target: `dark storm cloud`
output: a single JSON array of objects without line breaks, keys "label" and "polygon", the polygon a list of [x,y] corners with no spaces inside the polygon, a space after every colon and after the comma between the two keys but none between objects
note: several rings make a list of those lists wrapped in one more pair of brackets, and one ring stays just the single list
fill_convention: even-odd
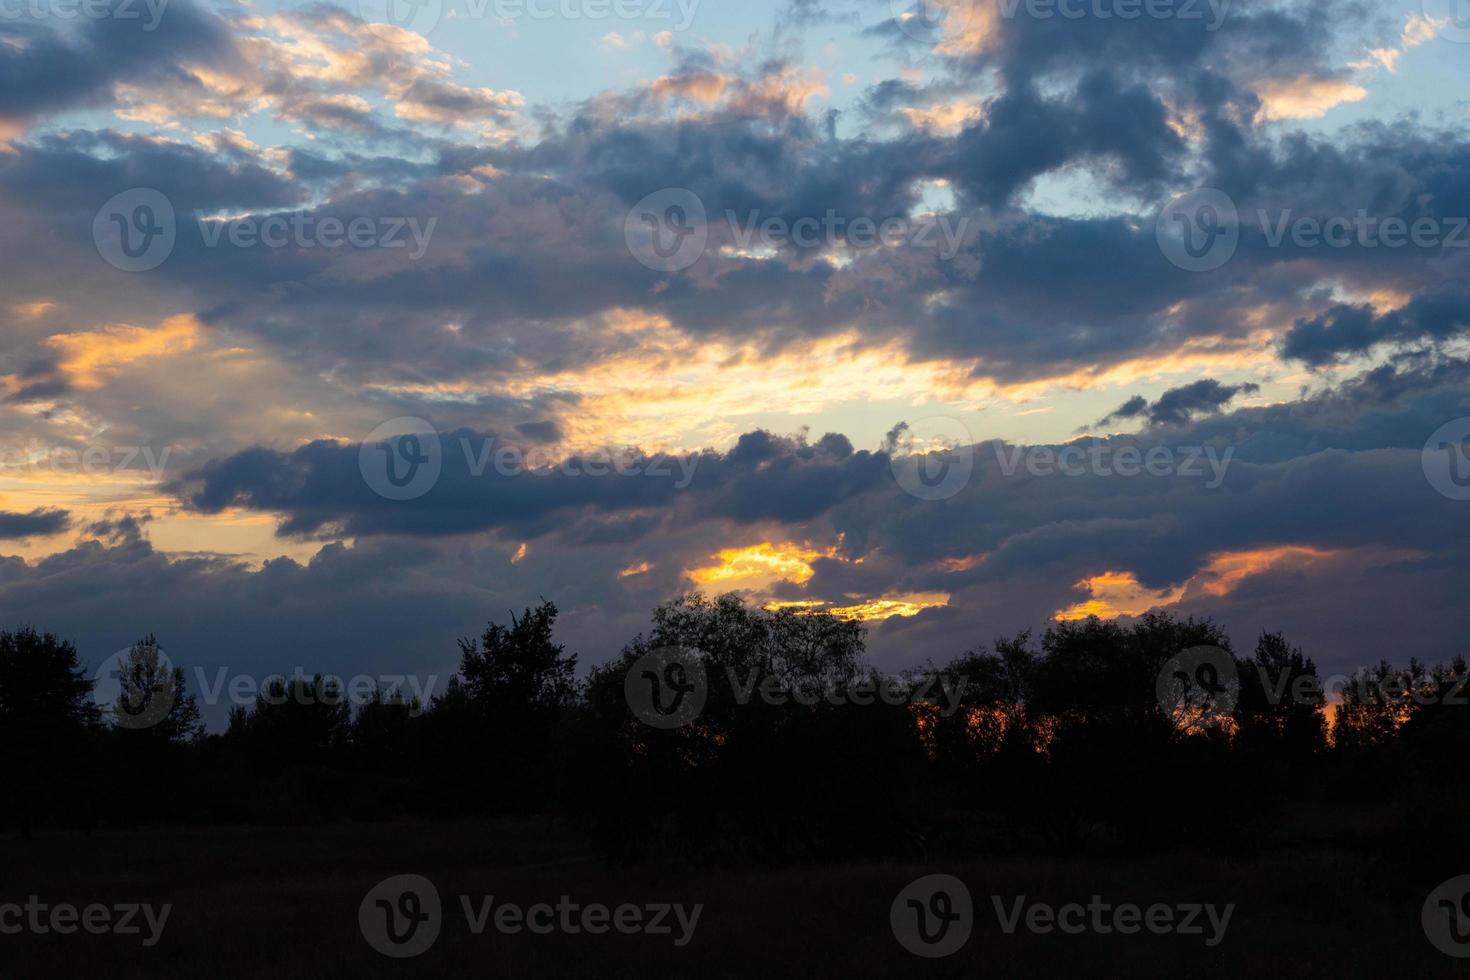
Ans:
[{"label": "dark storm cloud", "polygon": [[[379,496],[364,477],[359,446],[317,441],[287,454],[259,447],[213,461],[171,487],[193,508],[208,514],[236,506],[283,515],[281,534],[409,535],[442,536],[507,527],[525,539],[549,534],[580,518],[626,520],[647,513],[691,513],[743,523],[762,521],[801,522],[822,514],[844,498],[870,490],[890,479],[887,455],[855,451],[844,437],[828,435],[815,444],[759,431],[745,434],[727,454],[710,451],[684,456],[611,455],[536,453],[490,434],[461,430],[440,437],[442,473],[422,498],[402,503]],[[513,447],[534,465],[523,469],[521,462],[496,463],[496,453]]]},{"label": "dark storm cloud", "polygon": [[71,519],[68,511],[56,509],[37,509],[27,513],[19,513],[0,511],[0,539],[17,539],[58,534],[70,527]]},{"label": "dark storm cloud", "polygon": [[185,224],[194,213],[288,204],[299,201],[305,192],[293,182],[262,165],[257,159],[211,153],[203,148],[110,131],[47,135],[23,146],[13,155],[0,155],[0,197],[28,208],[48,212],[77,212],[77,227],[67,229],[87,242],[91,241],[91,221],[98,208],[112,195],[141,186],[155,189],[166,195]]},{"label": "dark storm cloud", "polygon": [[1168,126],[1167,112],[1158,98],[1145,85],[1125,83],[1109,68],[1088,72],[1066,99],[1044,98],[1034,86],[1024,83],[1010,88],[988,106],[985,122],[962,132],[942,172],[971,200],[990,206],[1004,205],[1039,175],[1060,169],[1080,159],[1107,158],[1119,165],[1113,179],[1133,194],[1157,195],[1166,177],[1175,176],[1185,149],[1182,139]]},{"label": "dark storm cloud", "polygon": [[108,7],[134,15],[82,19],[76,22],[12,20],[0,21],[0,121],[24,121],[65,110],[110,105],[113,86],[121,82],[165,84],[183,91],[198,87],[198,80],[180,67],[185,62],[208,63],[220,68],[238,65],[241,59],[234,40],[224,22],[185,0],[172,0],[155,21],[142,3],[125,4],[117,0]]},{"label": "dark storm cloud", "polygon": [[1238,395],[1259,392],[1259,386],[1253,383],[1226,386],[1213,379],[1202,379],[1188,385],[1168,390],[1151,405],[1142,395],[1131,398],[1095,424],[1100,428],[1119,421],[1143,419],[1150,425],[1183,425],[1198,415],[1218,411]]},{"label": "dark storm cloud", "polygon": [[1336,305],[1317,317],[1299,320],[1285,336],[1281,346],[1282,355],[1317,367],[1345,356],[1365,353],[1378,345],[1391,342],[1442,341],[1470,329],[1470,292],[1461,288],[1418,296],[1402,309],[1379,314],[1367,305]]}]

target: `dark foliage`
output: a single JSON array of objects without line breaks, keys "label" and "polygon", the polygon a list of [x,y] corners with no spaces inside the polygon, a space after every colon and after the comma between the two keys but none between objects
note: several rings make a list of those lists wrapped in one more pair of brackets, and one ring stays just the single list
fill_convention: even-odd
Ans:
[{"label": "dark foliage", "polygon": [[[323,677],[279,679],[233,713],[223,734],[205,734],[181,671],[160,660],[153,636],[136,643],[121,672],[123,696],[106,712],[92,703],[90,682],[70,644],[30,629],[0,634],[0,764],[8,792],[0,817],[26,834],[38,823],[188,824],[347,821],[401,816],[561,815],[618,862],[779,863],[872,857],[918,859],[940,852],[1112,850],[1130,855],[1185,846],[1246,851],[1292,801],[1321,805],[1336,800],[1396,807],[1426,849],[1454,836],[1470,801],[1466,663],[1372,667],[1331,700],[1312,660],[1278,634],[1263,634],[1249,658],[1236,658],[1217,624],[1150,614],[1128,624],[1091,620],[1055,623],[1039,638],[1024,633],[927,670],[886,678],[865,665],[863,626],[830,615],[752,608],[733,595],[712,599],[696,594],[666,603],[619,657],[576,680],[576,658],[553,640],[557,608],[548,602],[460,642],[460,675],[427,705],[382,690],[356,708]],[[1181,650],[1220,649],[1238,674],[1238,695],[1228,715],[1208,725],[1160,707],[1155,681]],[[648,657],[677,650],[701,676],[702,710],[682,726],[648,725],[630,709],[628,692],[649,680]],[[1327,724],[1329,700],[1338,703],[1334,727]]]}]

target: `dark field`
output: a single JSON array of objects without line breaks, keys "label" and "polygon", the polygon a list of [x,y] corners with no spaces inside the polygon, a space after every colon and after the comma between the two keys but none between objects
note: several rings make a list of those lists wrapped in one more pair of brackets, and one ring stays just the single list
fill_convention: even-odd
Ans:
[{"label": "dark field", "polygon": [[[48,904],[174,904],[158,945],[145,949],[139,936],[0,935],[0,978],[151,978],[268,977],[278,980],[350,976],[663,977],[779,976],[1128,977],[1463,977],[1465,965],[1434,950],[1420,927],[1420,908],[1427,891],[1397,869],[1392,842],[1376,837],[1382,813],[1296,813],[1278,841],[1244,858],[1182,852],[1132,860],[1121,856],[1066,859],[1005,856],[957,862],[871,863],[749,871],[611,867],[559,827],[541,822],[413,822],[303,828],[242,828],[41,834],[32,842],[0,838],[0,902],[24,902],[32,893]],[[579,903],[703,903],[692,941],[678,949],[673,935],[540,935],[470,934],[459,895],[529,905],[566,896]],[[1235,903],[1223,942],[1208,949],[1209,934],[1183,936],[1002,933],[990,896],[1063,904],[1100,895],[1108,903]],[[975,906],[975,931],[962,951],[945,959],[923,960],[902,949],[889,926],[889,908],[898,892],[914,878],[943,871],[967,883]],[[416,960],[389,960],[370,948],[358,927],[358,905],[378,881],[403,873],[422,874],[436,884],[443,901],[444,926],[434,946]],[[1332,844],[1324,840],[1322,820],[1331,819]]]}]

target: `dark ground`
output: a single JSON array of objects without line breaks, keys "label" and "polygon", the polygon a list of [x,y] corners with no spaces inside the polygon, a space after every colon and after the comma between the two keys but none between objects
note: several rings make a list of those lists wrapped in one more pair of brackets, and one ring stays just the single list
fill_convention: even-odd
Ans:
[{"label": "dark ground", "polygon": [[[1389,853],[1373,841],[1374,813],[1335,816],[1332,844],[1324,843],[1317,814],[1298,814],[1273,847],[1229,860],[1200,854],[1064,859],[1016,856],[906,864],[865,863],[759,871],[612,868],[558,826],[536,821],[401,823],[326,827],[74,832],[48,831],[29,842],[0,836],[0,905],[35,894],[48,903],[174,903],[159,945],[143,949],[141,936],[0,935],[0,978],[298,978],[448,976],[558,977],[895,976],[998,977],[1446,977],[1466,975],[1467,963],[1435,951],[1420,928],[1420,908],[1427,891],[1399,886]],[[581,903],[680,902],[705,906],[692,942],[681,950],[670,936],[471,935],[457,897],[462,894],[528,905],[566,895]],[[1207,949],[1204,936],[1003,934],[989,898],[995,895],[1061,904],[1098,894],[1111,903],[1236,903],[1224,942]],[[900,948],[889,926],[889,907],[898,891],[918,876],[940,872],[960,877],[975,897],[976,930],[963,950],[943,960],[920,959]],[[369,947],[358,927],[358,905],[379,880],[402,873],[422,874],[436,884],[445,904],[442,934],[428,953],[411,960],[389,960]]]}]

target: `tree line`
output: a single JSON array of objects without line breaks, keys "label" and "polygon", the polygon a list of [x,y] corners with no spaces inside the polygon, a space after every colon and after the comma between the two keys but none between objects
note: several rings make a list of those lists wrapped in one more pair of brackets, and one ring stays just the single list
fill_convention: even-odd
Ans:
[{"label": "tree line", "polygon": [[[117,703],[103,706],[73,644],[28,627],[0,635],[0,825],[27,836],[40,827],[233,824],[544,815],[564,819],[616,860],[765,863],[929,856],[1002,850],[1143,852],[1178,847],[1239,848],[1262,838],[1291,804],[1387,806],[1421,846],[1456,835],[1470,803],[1470,710],[1459,702],[1467,665],[1381,664],[1358,672],[1329,719],[1326,693],[1313,660],[1279,634],[1267,633],[1243,656],[1214,622],[1151,613],[1127,624],[1096,619],[1053,623],[1040,635],[1023,633],[896,677],[881,675],[864,659],[864,626],[829,614],[757,608],[732,595],[712,598],[695,593],[667,602],[616,658],[578,679],[577,659],[554,640],[557,607],[547,601],[460,643],[460,670],[427,705],[384,690],[356,707],[324,677],[277,679],[260,691],[253,706],[236,706],[223,733],[206,733],[195,698],[152,636],[139,639],[125,658]],[[1238,678],[1226,711],[1209,725],[1160,701],[1156,682],[1182,650],[1218,648]],[[688,676],[648,670],[666,650],[681,651],[698,677],[699,712],[676,726],[651,725],[630,709],[631,691],[670,680],[678,696],[695,692]]]}]

